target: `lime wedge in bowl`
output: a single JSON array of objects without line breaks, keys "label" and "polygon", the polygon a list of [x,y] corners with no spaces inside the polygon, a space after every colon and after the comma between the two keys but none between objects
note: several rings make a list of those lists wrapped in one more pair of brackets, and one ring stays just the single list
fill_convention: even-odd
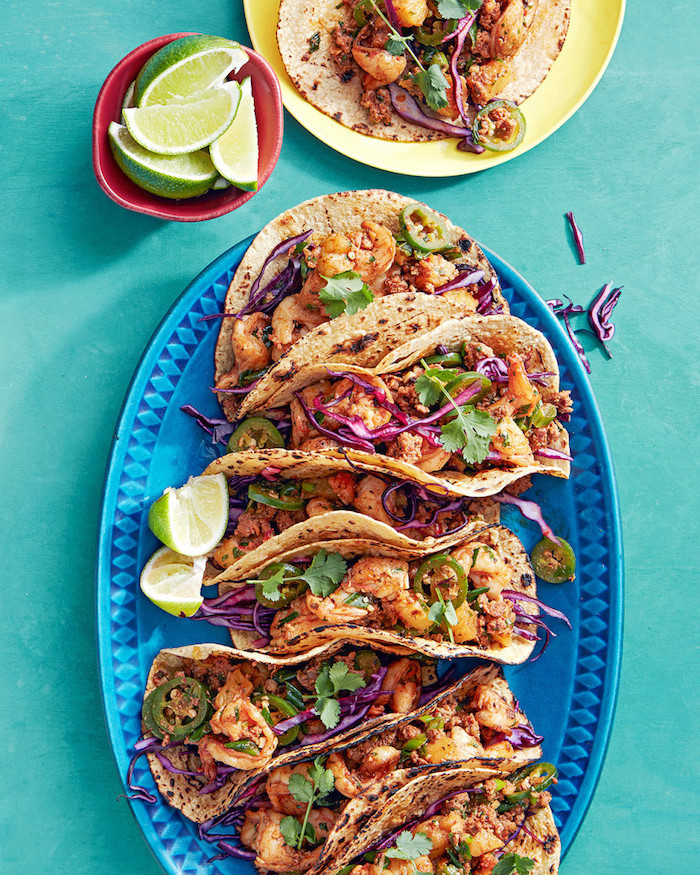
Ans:
[{"label": "lime wedge in bowl", "polygon": [[171,199],[178,199],[196,197],[208,191],[218,179],[218,172],[214,166],[206,149],[182,155],[162,155],[148,151],[135,141],[126,128],[113,121],[108,130],[112,152],[117,163],[126,176],[140,187],[154,194]]},{"label": "lime wedge in bowl", "polygon": [[163,610],[176,616],[192,616],[199,608],[204,600],[201,591],[206,559],[202,557],[188,557],[174,552],[167,547],[161,547],[150,557],[141,574],[140,581],[140,589],[152,602]]},{"label": "lime wedge in bowl", "polygon": [[224,473],[213,475],[204,475],[190,478],[186,484],[178,489],[168,488],[162,496],[151,506],[148,517],[148,525],[156,536],[173,551],[186,556],[200,556],[212,550],[223,537],[228,523],[229,513],[229,497],[227,480]]},{"label": "lime wedge in bowl", "polygon": [[174,99],[192,96],[198,92],[222,84],[229,74],[238,70],[248,60],[248,56],[236,42],[217,36],[195,34],[172,41],[155,53],[146,63],[137,76],[134,98],[137,107],[143,107],[167,103]]},{"label": "lime wedge in bowl", "polygon": [[220,175],[239,188],[249,191],[257,191],[258,181],[258,135],[250,76],[241,83],[241,98],[238,110],[232,123],[222,135],[210,145],[211,158]]},{"label": "lime wedge in bowl", "polygon": [[150,151],[165,155],[183,154],[204,148],[220,136],[231,124],[236,114],[240,100],[241,90],[239,82],[231,81],[222,86],[199,93],[189,100],[179,99],[166,105],[155,105],[142,108],[127,108],[123,110],[124,119],[130,134],[141,146]]}]

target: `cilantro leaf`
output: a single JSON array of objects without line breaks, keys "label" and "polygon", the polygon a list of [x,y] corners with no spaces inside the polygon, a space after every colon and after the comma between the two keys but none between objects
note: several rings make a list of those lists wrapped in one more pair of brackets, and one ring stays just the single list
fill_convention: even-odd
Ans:
[{"label": "cilantro leaf", "polygon": [[440,440],[444,448],[450,452],[457,452],[461,450],[464,461],[470,464],[475,464],[484,460],[488,454],[491,437],[496,433],[497,428],[495,420],[487,412],[476,409],[468,404],[458,408],[456,418],[442,427]]},{"label": "cilantro leaf", "polygon": [[349,671],[348,666],[343,662],[339,661],[334,663],[330,668],[328,674],[331,681],[336,692],[345,691],[352,692],[366,685],[362,676],[358,673]]},{"label": "cilantro leaf", "polygon": [[322,548],[314,557],[310,566],[300,577],[308,583],[311,592],[315,595],[324,598],[328,596],[336,590],[347,570],[347,563],[339,553],[328,553]]},{"label": "cilantro leaf", "polygon": [[478,10],[482,4],[482,0],[437,0],[437,8],[439,15],[443,18],[462,18]]},{"label": "cilantro leaf", "polygon": [[265,598],[275,602],[281,599],[282,595],[279,588],[284,582],[284,574],[283,569],[281,569],[270,577],[262,581],[262,592]]},{"label": "cilantro leaf", "polygon": [[295,772],[289,777],[288,786],[289,791],[296,801],[303,803],[307,803],[313,799],[314,791],[313,783],[308,780],[302,773]]},{"label": "cilantro leaf", "polygon": [[413,836],[409,830],[404,830],[398,836],[394,847],[386,851],[386,856],[390,858],[409,860],[414,860],[421,856],[428,854],[433,846],[432,840],[422,832],[418,832]]},{"label": "cilantro leaf", "polygon": [[492,875],[527,875],[534,867],[534,861],[528,857],[523,857],[513,853],[502,856],[492,871]]},{"label": "cilantro leaf", "polygon": [[334,318],[344,312],[352,315],[367,307],[374,299],[374,295],[359,275],[353,271],[347,271],[331,277],[322,276],[326,283],[325,287],[320,290],[319,297],[324,303],[326,312],[330,318]]},{"label": "cilantro leaf", "polygon": [[416,73],[413,78],[423,94],[429,107],[436,110],[444,108],[448,106],[447,92],[448,88],[448,83],[439,65],[433,64],[426,70],[421,70]]},{"label": "cilantro leaf", "polygon": [[301,825],[297,818],[290,815],[283,818],[280,822],[280,831],[287,845],[291,847],[297,847],[301,834]]},{"label": "cilantro leaf", "polygon": [[406,47],[406,38],[395,35],[391,35],[386,42],[384,48],[391,54],[395,56],[399,56],[404,54]]},{"label": "cilantro leaf", "polygon": [[341,709],[340,704],[335,698],[319,698],[315,707],[315,711],[327,729],[334,729],[339,723]]},{"label": "cilantro leaf", "polygon": [[335,662],[332,666],[324,665],[315,682],[315,686],[318,697],[314,709],[326,727],[331,729],[338,725],[340,717],[340,705],[336,697],[342,691],[352,692],[366,685],[361,674],[349,671],[344,662]]},{"label": "cilantro leaf", "polygon": [[322,802],[324,798],[334,789],[335,783],[335,779],[331,770],[324,768],[321,757],[317,757],[314,761],[314,765],[309,770],[309,776],[313,782],[314,787],[315,799]]},{"label": "cilantro leaf", "polygon": [[449,384],[461,383],[462,379],[462,374],[449,369],[439,368],[433,368],[426,365],[425,373],[420,375],[417,379],[415,384],[415,388],[421,403],[429,407],[438,403],[446,394],[443,390]]}]

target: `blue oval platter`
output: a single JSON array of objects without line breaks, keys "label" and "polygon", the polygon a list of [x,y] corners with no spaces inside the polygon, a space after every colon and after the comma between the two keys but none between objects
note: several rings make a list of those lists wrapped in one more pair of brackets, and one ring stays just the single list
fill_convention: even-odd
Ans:
[{"label": "blue oval platter", "polygon": [[[226,630],[166,615],[141,595],[138,584],[140,571],[158,543],[146,525],[149,506],[167,486],[182,484],[220,454],[209,438],[179,407],[190,403],[208,415],[221,416],[213,392],[213,354],[220,320],[199,321],[221,311],[231,277],[253,237],[223,253],[189,285],[167,314],[142,357],[126,397],[116,431],[107,472],[101,520],[96,597],[98,642],[103,698],[109,734],[120,775],[124,781],[134,745],[141,733],[140,710],[148,668],[159,649],[204,641],[230,643]],[[588,379],[562,328],[538,295],[513,269],[492,252],[484,250],[499,275],[511,312],[543,332],[552,343],[560,366],[562,388],[571,389],[575,408],[569,426],[574,461],[570,480],[536,476],[527,496],[539,502],[550,525],[573,545],[577,558],[576,581],[562,585],[538,584],[542,601],[568,614],[574,630],[555,620],[550,624],[557,634],[540,660],[505,670],[510,684],[537,732],[545,736],[543,758],[558,765],[559,777],[552,804],[566,854],[586,814],[602,768],[613,719],[621,658],[623,565],[619,509],[611,458],[601,419]],[[156,858],[168,873],[220,873],[252,875],[252,864],[234,858],[207,864],[217,849],[198,838],[196,827],[158,797],[158,803],[128,802]],[[503,506],[502,521],[519,535],[528,552],[541,537],[536,525],[521,518],[515,508]],[[134,781],[157,795],[145,758],[136,764]]]}]

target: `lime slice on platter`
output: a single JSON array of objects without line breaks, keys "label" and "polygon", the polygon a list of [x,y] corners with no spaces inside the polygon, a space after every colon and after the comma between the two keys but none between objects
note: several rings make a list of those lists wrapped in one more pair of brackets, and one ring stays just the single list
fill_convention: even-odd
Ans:
[{"label": "lime slice on platter", "polygon": [[190,99],[179,99],[166,105],[155,105],[142,108],[125,108],[123,112],[125,123],[132,137],[145,149],[164,155],[178,155],[196,151],[207,146],[220,136],[231,124],[236,114],[241,96],[241,88],[238,82],[232,81],[219,87],[198,93]]},{"label": "lime slice on platter", "polygon": [[241,83],[241,100],[234,119],[225,132],[211,144],[210,151],[212,160],[220,175],[241,189],[248,191],[257,191],[258,159],[258,136],[250,76]]},{"label": "lime slice on platter", "polygon": [[213,475],[204,475],[190,478],[186,484],[178,489],[170,488],[151,506],[148,517],[148,525],[156,536],[173,551],[186,556],[201,556],[211,551],[224,536],[229,516],[229,497],[227,481],[224,473]]},{"label": "lime slice on platter", "polygon": [[182,155],[161,155],[148,151],[135,141],[126,128],[113,121],[108,130],[112,152],[117,163],[126,176],[140,187],[154,194],[167,198],[176,199],[196,197],[208,191],[215,183],[218,178],[218,173],[211,160],[209,153],[206,149]]},{"label": "lime slice on platter", "polygon": [[161,547],[150,557],[141,574],[140,585],[142,592],[158,607],[167,612],[176,616],[192,616],[199,608],[204,600],[201,591],[206,561],[205,557],[189,557],[174,552],[167,547]]},{"label": "lime slice on platter", "polygon": [[176,39],[162,48],[149,59],[139,73],[136,80],[135,97],[136,106],[143,107],[167,103],[174,99],[188,97],[222,83],[231,72],[235,72],[248,61],[248,56],[237,43],[221,37],[197,34]]}]

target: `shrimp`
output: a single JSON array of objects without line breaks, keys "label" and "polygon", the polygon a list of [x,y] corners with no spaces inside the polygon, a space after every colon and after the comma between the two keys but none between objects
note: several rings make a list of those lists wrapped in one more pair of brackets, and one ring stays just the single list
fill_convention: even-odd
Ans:
[{"label": "shrimp", "polygon": [[422,449],[422,456],[415,464],[424,471],[431,472],[442,470],[445,466],[452,456],[451,452],[446,450],[440,446],[436,448],[432,446],[423,438]]},{"label": "shrimp", "polygon": [[374,90],[395,81],[403,72],[406,68],[407,60],[404,54],[396,56],[387,51],[384,47],[391,34],[388,26],[378,18],[364,25],[353,42],[352,51],[353,58],[365,73],[362,83],[364,88],[368,90]]},{"label": "shrimp", "polygon": [[[248,698],[253,690],[252,684],[238,668],[229,673],[225,684],[214,699],[215,712],[210,721],[212,731],[216,735],[204,735],[199,743],[200,754],[206,759],[211,758],[241,770],[261,768],[268,763],[277,746],[277,739],[265,720],[263,714]],[[234,750],[225,746],[226,742],[217,737],[224,735],[231,741],[246,741],[259,750],[256,754]]]},{"label": "shrimp", "polygon": [[505,10],[495,24],[491,32],[490,49],[491,57],[502,59],[512,58],[525,41],[536,11],[538,0],[510,0]]},{"label": "shrimp", "polygon": [[[318,276],[331,277],[347,271],[355,271],[366,283],[371,284],[386,273],[392,265],[396,254],[396,242],[390,230],[382,225],[369,220],[361,222],[360,230],[349,236],[341,233],[332,234],[321,243],[316,271]],[[377,283],[374,291],[381,291]]]},{"label": "shrimp", "polygon": [[234,373],[239,377],[243,372],[261,370],[270,364],[270,351],[266,342],[271,322],[270,317],[262,313],[258,312],[234,319],[231,341],[235,360],[235,366]]},{"label": "shrimp", "polygon": [[378,745],[364,757],[359,768],[360,776],[366,779],[368,783],[384,776],[396,768],[400,760],[401,754],[400,750],[389,745]]},{"label": "shrimp", "polygon": [[499,453],[502,461],[515,466],[526,466],[534,464],[534,457],[527,439],[511,416],[505,416],[498,422],[496,432],[491,439],[491,444],[494,450]]},{"label": "shrimp", "polygon": [[532,413],[540,399],[540,393],[536,386],[529,379],[522,360],[519,355],[509,355],[508,360],[508,396],[515,406],[515,410],[523,414],[528,415]]},{"label": "shrimp", "polygon": [[391,875],[416,875],[416,873],[434,873],[434,868],[429,856],[423,855],[411,860],[391,859],[383,872],[387,872]]},{"label": "shrimp", "polygon": [[430,13],[427,0],[394,0],[393,4],[397,19],[402,27],[418,27],[422,25]]},{"label": "shrimp", "polygon": [[412,274],[413,284],[421,291],[432,293],[438,288],[456,278],[459,272],[455,265],[438,253],[432,253],[426,257],[420,260]]},{"label": "shrimp", "polygon": [[331,488],[342,504],[348,506],[352,505],[355,499],[356,489],[356,479],[355,475],[348,472],[342,472],[332,475],[328,478],[328,482]]},{"label": "shrimp", "polygon": [[349,570],[345,578],[341,584],[341,588],[347,591],[364,593],[382,599],[390,599],[395,597],[403,590],[407,590],[409,586],[408,563],[397,559],[367,556],[358,559]]},{"label": "shrimp", "polygon": [[[386,483],[378,477],[370,475],[364,477],[357,483],[355,499],[353,503],[355,508],[361,513],[374,519],[393,527],[397,524],[384,509],[382,501],[383,494],[387,487]],[[393,513],[396,513],[396,501],[393,493],[387,497],[387,504]]]},{"label": "shrimp", "polygon": [[311,330],[327,321],[327,316],[319,306],[317,310],[313,310],[303,304],[298,295],[292,295],[283,299],[274,311],[271,322],[272,330],[270,337],[272,344],[272,359],[276,361],[298,340]]},{"label": "shrimp", "polygon": [[490,546],[478,541],[472,541],[464,544],[452,551],[452,555],[462,566],[472,580],[476,587],[489,586],[489,598],[497,598],[502,590],[511,584],[511,575],[508,566],[503,557]]},{"label": "shrimp", "polygon": [[[333,386],[332,399],[342,399],[333,405],[332,411],[344,416],[359,416],[368,429],[374,430],[386,425],[391,421],[392,415],[390,411],[380,405],[376,397],[361,386],[356,385],[348,379],[341,379]],[[390,403],[393,399],[389,390],[381,379],[377,376],[368,378],[368,382],[376,386],[387,398]],[[346,398],[341,397],[350,389],[350,393]]]},{"label": "shrimp", "polygon": [[316,625],[319,625],[318,620],[322,620],[326,623],[342,624],[349,623],[356,623],[365,619],[370,611],[370,606],[354,606],[347,603],[348,593],[341,588],[325,598],[313,595],[309,590],[306,595],[306,605],[307,613],[317,617]]},{"label": "shrimp", "polygon": [[[294,849],[287,844],[281,832],[280,825],[285,815],[281,812],[268,809],[247,810],[240,834],[242,843],[257,853],[256,864],[258,868],[274,872],[287,873],[303,872],[313,867],[321,854],[322,846],[309,851]],[[308,820],[315,829],[317,839],[322,840],[326,838],[336,819],[334,812],[326,808],[312,809]]]},{"label": "shrimp", "polygon": [[322,497],[313,497],[306,505],[306,513],[309,518],[322,515],[336,509],[336,506],[332,500]]},{"label": "shrimp", "polygon": [[327,759],[326,766],[333,774],[335,782],[335,789],[344,796],[348,798],[353,798],[361,792],[362,786],[358,779],[348,768],[342,755],[337,752],[333,752]]},{"label": "shrimp", "polygon": [[302,763],[293,767],[289,766],[284,766],[274,769],[268,776],[265,787],[266,792],[274,809],[288,815],[297,815],[305,813],[307,803],[297,801],[289,790],[289,780],[293,774],[300,774],[306,779],[309,773],[310,763]]},{"label": "shrimp", "polygon": [[469,706],[474,710],[474,716],[480,724],[496,731],[508,733],[517,722],[516,711],[508,697],[501,695],[491,684],[481,684],[476,687]]},{"label": "shrimp", "polygon": [[389,700],[392,710],[396,713],[408,713],[418,706],[422,688],[421,667],[414,659],[402,658],[392,662],[389,666],[381,685],[381,691],[392,690],[393,692]]},{"label": "shrimp", "polygon": [[[292,445],[299,449],[303,443],[305,449],[316,449],[305,445],[309,438],[315,438],[317,433],[306,414],[299,400],[295,396],[290,403],[290,409],[292,428]],[[324,395],[330,391],[331,381],[322,381],[303,388],[299,393],[307,405],[312,407],[314,398],[319,394]]]}]

